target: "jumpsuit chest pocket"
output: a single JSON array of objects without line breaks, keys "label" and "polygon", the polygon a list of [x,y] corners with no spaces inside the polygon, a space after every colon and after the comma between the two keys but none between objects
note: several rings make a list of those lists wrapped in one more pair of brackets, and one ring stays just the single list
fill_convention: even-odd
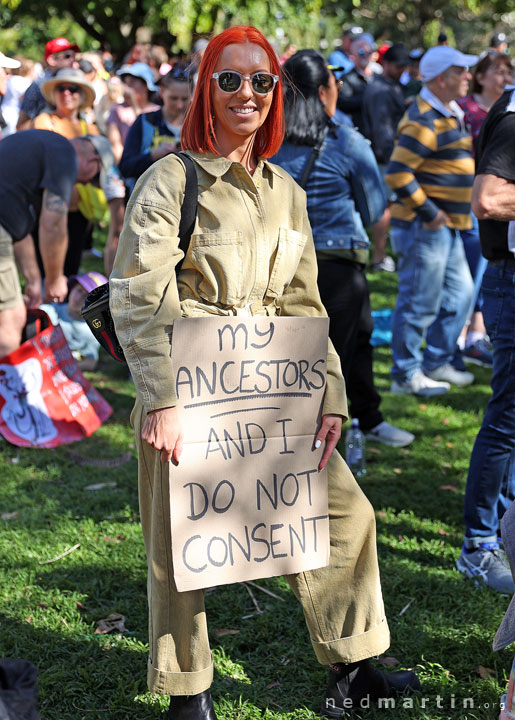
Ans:
[{"label": "jumpsuit chest pocket", "polygon": [[230,305],[238,305],[241,299],[243,290],[243,238],[241,230],[228,233],[203,233],[192,235],[189,250],[189,260],[200,275],[197,287],[200,297],[210,302],[215,302]]},{"label": "jumpsuit chest pocket", "polygon": [[294,278],[307,240],[307,236],[297,231],[286,228],[279,228],[279,235],[268,286],[267,291],[267,296],[277,297],[281,297],[284,291]]}]

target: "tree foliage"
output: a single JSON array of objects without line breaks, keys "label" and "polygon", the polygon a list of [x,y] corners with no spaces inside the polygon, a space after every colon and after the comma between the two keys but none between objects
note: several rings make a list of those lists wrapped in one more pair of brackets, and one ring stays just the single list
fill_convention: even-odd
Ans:
[{"label": "tree foliage", "polygon": [[77,40],[80,36],[83,40],[80,47],[109,49],[121,57],[136,40],[136,33],[139,27],[148,26],[151,31],[155,42],[170,45],[175,39],[170,35],[163,11],[164,0],[50,0],[44,3],[39,0],[0,0],[0,22],[3,27],[9,26],[19,32],[24,27],[37,28],[36,37],[43,37],[43,44],[51,37],[56,37],[51,31],[52,19],[58,26],[74,25],[68,28],[67,38]]},{"label": "tree foliage", "polygon": [[515,0],[413,0],[407,4],[404,0],[254,0],[138,0],[47,0],[0,0],[0,41],[3,51],[33,53],[35,47],[41,48],[48,38],[62,33],[85,48],[106,47],[121,57],[135,41],[138,28],[147,26],[152,34],[153,42],[177,49],[189,50],[194,39],[236,23],[254,24],[265,32],[280,49],[290,41],[301,47],[331,48],[337,42],[342,27],[351,23],[362,26],[380,39],[401,40],[411,47],[432,45],[443,28],[463,50],[482,50],[493,31],[501,29],[509,33],[515,11]]}]

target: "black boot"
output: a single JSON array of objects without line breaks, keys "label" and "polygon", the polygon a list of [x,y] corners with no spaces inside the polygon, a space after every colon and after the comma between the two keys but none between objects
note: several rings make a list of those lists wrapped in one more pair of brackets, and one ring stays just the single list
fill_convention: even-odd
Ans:
[{"label": "black boot", "polygon": [[330,666],[330,676],[325,698],[322,704],[321,717],[341,718],[367,708],[380,698],[390,698],[399,693],[409,693],[421,690],[421,685],[416,675],[410,671],[400,671],[389,673],[384,673],[373,666],[368,659],[350,664],[344,664],[340,663]]},{"label": "black boot", "polygon": [[210,691],[206,690],[199,694],[187,696],[172,696],[170,702],[170,706],[166,720],[217,720]]}]

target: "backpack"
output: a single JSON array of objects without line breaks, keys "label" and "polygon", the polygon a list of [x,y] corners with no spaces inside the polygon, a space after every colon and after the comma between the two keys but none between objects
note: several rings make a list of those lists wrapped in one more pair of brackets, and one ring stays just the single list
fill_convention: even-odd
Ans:
[{"label": "backpack", "polygon": [[[117,337],[109,305],[109,282],[92,290],[86,297],[81,313],[89,328],[99,343],[109,355],[119,362],[127,362]],[[175,153],[183,160],[186,170],[186,182],[184,198],[181,210],[181,216],[178,233],[179,237],[179,246],[185,255],[188,249],[196,218],[198,198],[198,182],[194,164],[190,157],[182,152]],[[176,267],[176,276],[180,271],[182,261]]]}]

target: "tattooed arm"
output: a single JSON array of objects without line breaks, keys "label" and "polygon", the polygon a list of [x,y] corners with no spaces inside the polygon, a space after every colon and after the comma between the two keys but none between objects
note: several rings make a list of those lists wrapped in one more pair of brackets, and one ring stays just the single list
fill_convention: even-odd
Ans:
[{"label": "tattooed arm", "polygon": [[45,189],[43,199],[39,222],[39,245],[45,273],[45,301],[61,302],[65,300],[68,291],[67,280],[63,273],[66,253],[68,245],[67,217],[68,213],[67,203],[59,196]]}]

